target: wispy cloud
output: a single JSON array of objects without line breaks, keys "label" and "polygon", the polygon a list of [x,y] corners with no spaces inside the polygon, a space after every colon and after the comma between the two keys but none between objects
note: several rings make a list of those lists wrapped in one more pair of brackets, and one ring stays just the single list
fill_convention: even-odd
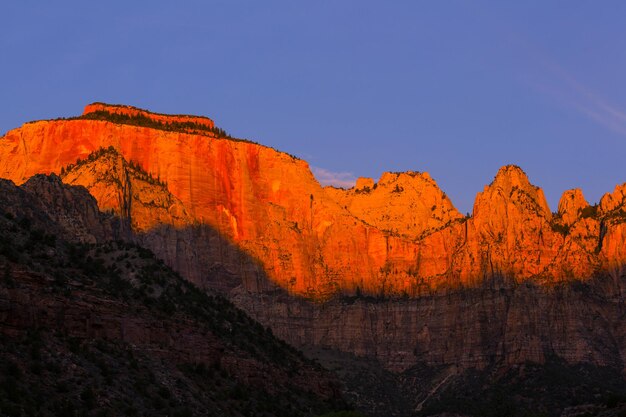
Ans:
[{"label": "wispy cloud", "polygon": [[571,104],[582,113],[602,126],[615,132],[626,136],[626,112],[597,94],[582,85],[572,78],[566,78],[568,83],[576,93],[578,97],[574,97]]},{"label": "wispy cloud", "polygon": [[331,185],[346,188],[350,188],[354,186],[356,181],[356,177],[352,173],[348,172],[333,172],[323,168],[311,166],[311,170],[319,182],[323,185]]},{"label": "wispy cloud", "polygon": [[563,105],[573,108],[580,113],[605,128],[626,137],[626,109],[620,107],[582,83],[563,67],[535,49],[534,54],[546,70],[543,75],[549,74],[548,78],[539,83],[534,83],[534,87],[551,96]]}]

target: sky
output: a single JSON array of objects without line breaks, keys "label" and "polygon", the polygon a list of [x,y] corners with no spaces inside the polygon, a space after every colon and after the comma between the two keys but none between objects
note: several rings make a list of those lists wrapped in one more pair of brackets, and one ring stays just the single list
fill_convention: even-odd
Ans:
[{"label": "sky", "polygon": [[534,184],[542,187],[554,212],[564,190],[580,186],[591,204],[626,180],[626,4],[622,1],[385,1],[237,1],[26,1],[0,4],[0,134],[31,120],[79,115],[86,104],[96,101],[132,105],[163,113],[207,115],[231,135],[255,141],[306,159],[319,180],[349,187],[359,175],[376,179],[385,171],[428,171],[461,212],[471,212],[476,193],[491,181],[501,165],[516,164],[524,169]]}]

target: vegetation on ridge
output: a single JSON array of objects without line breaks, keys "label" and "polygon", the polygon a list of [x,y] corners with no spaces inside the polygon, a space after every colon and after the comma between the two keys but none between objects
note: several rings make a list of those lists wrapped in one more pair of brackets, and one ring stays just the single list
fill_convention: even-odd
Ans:
[{"label": "vegetation on ridge", "polygon": [[174,132],[195,133],[202,132],[211,133],[217,137],[233,139],[225,130],[217,127],[211,127],[200,123],[188,121],[183,122],[181,121],[161,122],[143,114],[130,115],[110,112],[103,110],[98,110],[77,117],[74,119],[95,120],[102,120],[109,121],[114,123],[145,127]]},{"label": "vegetation on ridge", "polygon": [[[117,149],[113,145],[105,148],[101,147],[91,153],[84,159],[79,158],[73,163],[61,168],[60,174],[62,177],[68,173],[87,164],[97,161],[100,158],[106,156],[111,156],[123,158]],[[153,185],[157,185],[162,187],[167,188],[167,182],[160,179],[160,177],[155,178],[152,173],[150,173],[143,169],[139,163],[132,160],[127,162],[127,166],[134,171],[135,176],[139,179]]]},{"label": "vegetation on ridge", "polygon": [[210,118],[204,116],[200,116],[189,114],[181,114],[161,113],[153,111],[140,108],[135,106],[124,104],[114,104],[102,102],[93,102],[88,106],[93,106],[97,105],[104,106],[110,108],[119,108],[133,110],[146,113],[157,116],[176,117],[194,118],[199,119],[204,119],[208,121],[213,122]]},{"label": "vegetation on ridge", "polygon": [[[150,128],[171,132],[175,132],[191,134],[202,135],[239,142],[248,143],[257,145],[272,149],[278,153],[287,155],[294,160],[300,160],[297,156],[277,149],[270,146],[262,145],[252,140],[241,138],[233,137],[223,129],[216,127],[211,127],[195,122],[181,122],[177,121],[167,122],[161,122],[142,114],[130,115],[114,113],[102,110],[92,112],[74,117],[60,117],[52,120],[58,121],[69,120],[95,120],[106,121],[118,124]],[[179,115],[170,115],[155,113],[154,114],[175,117]],[[117,107],[125,107],[134,108],[131,106],[114,105]],[[40,120],[35,120],[26,123],[35,123]],[[198,117],[194,116],[183,115],[186,117]]]},{"label": "vegetation on ridge", "polygon": [[[23,214],[11,214],[0,209],[0,308],[9,307],[9,316],[0,316],[0,416],[111,416],[116,415],[193,416],[197,415],[268,416],[308,416],[346,407],[342,401],[326,400],[289,382],[303,377],[302,372],[323,372],[318,365],[305,359],[301,353],[273,336],[271,332],[220,295],[208,295],[181,278],[148,250],[131,243],[113,241],[96,244],[72,243],[59,236],[47,234],[46,222],[51,222],[42,212],[32,219]],[[200,335],[220,349],[208,363],[170,351],[167,341],[190,333]],[[221,360],[222,355],[247,366],[252,362],[285,376],[268,384],[251,383],[234,367]],[[152,335],[138,344],[107,336],[117,332],[116,321],[130,320],[129,330]],[[83,326],[95,327],[96,336],[86,337]],[[75,317],[84,309],[88,310],[84,323]],[[176,331],[183,333],[168,333],[158,342],[159,331]],[[147,323],[157,325],[156,332],[141,327]],[[33,300],[24,306],[20,300]]]}]

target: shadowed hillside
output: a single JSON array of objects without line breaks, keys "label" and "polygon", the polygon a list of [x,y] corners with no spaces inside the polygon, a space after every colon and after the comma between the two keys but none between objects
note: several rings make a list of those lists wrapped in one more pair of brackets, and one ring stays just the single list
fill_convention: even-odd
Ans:
[{"label": "shadowed hillside", "polygon": [[[215,415],[261,415],[274,416],[313,415],[345,407],[333,377],[286,344],[218,294],[208,295],[187,282],[142,247],[109,239],[117,221],[113,216],[98,213],[94,199],[82,188],[64,186],[57,177],[37,176],[20,189],[7,181],[0,182],[3,198],[0,204],[0,364],[1,368],[0,409],[3,415],[18,416],[53,415],[159,415],[168,416]],[[81,233],[89,223],[91,234]],[[63,218],[67,224],[59,224],[57,218]]]}]

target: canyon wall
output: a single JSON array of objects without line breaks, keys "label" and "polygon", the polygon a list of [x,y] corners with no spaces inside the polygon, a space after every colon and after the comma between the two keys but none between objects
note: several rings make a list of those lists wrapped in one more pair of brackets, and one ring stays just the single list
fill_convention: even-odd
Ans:
[{"label": "canyon wall", "polygon": [[[120,217],[119,225],[108,235],[132,239],[148,247],[188,279],[204,288],[216,288],[229,294],[237,303],[283,338],[297,345],[314,344],[378,358],[390,369],[401,370],[421,362],[433,365],[455,363],[462,367],[484,367],[494,359],[508,363],[539,362],[552,353],[573,362],[582,361],[623,367],[624,349],[623,307],[624,267],[626,256],[626,185],[618,186],[595,206],[589,206],[580,190],[565,191],[556,213],[551,213],[541,189],[533,185],[518,166],[504,166],[477,197],[471,216],[462,216],[428,173],[384,173],[377,182],[363,178],[350,190],[320,186],[303,160],[252,142],[171,129],[180,116],[155,115],[137,109],[153,126],[134,125],[132,118],[116,119],[127,107],[100,105],[87,106],[85,117],[28,123],[0,138],[0,176],[21,184],[37,173],[56,173],[68,184],[84,186],[96,199],[100,209]],[[112,121],[91,119],[95,111],[101,118],[110,113]]]},{"label": "canyon wall", "polygon": [[233,300],[263,324],[271,327],[275,334],[298,347],[317,346],[354,353],[358,356],[376,358],[386,367],[395,371],[403,371],[419,364],[434,366],[453,365],[460,371],[471,368],[484,369],[494,365],[506,367],[530,362],[542,364],[551,358],[558,357],[570,363],[586,363],[620,369],[626,373],[626,325],[623,320],[626,310],[623,300],[626,280],[622,277],[618,285],[607,277],[585,284],[565,284],[551,287],[539,286],[529,283],[459,290],[424,297],[386,300],[363,297],[348,297],[317,305],[277,294],[260,296],[244,291],[237,291]]},{"label": "canyon wall", "polygon": [[[0,176],[21,183],[36,173],[57,173],[101,148],[114,147],[123,159],[164,186],[157,197],[145,187],[134,187],[131,194],[120,176],[118,186],[101,193],[99,185],[119,161],[100,160],[88,174],[84,169],[64,176],[68,182],[84,185],[97,197],[101,210],[113,210],[131,219],[134,231],[145,232],[171,225],[178,229],[193,225],[206,225],[257,261],[272,282],[296,294],[324,300],[336,292],[352,293],[421,295],[435,288],[471,284],[499,275],[542,282],[585,279],[599,268],[619,268],[624,261],[623,200],[620,188],[606,197],[593,216],[584,216],[587,206],[580,194],[575,207],[564,202],[561,212],[553,216],[540,189],[532,185],[521,169],[506,165],[477,197],[471,218],[463,217],[427,173],[385,173],[377,183],[366,180],[351,190],[321,188],[304,161],[255,143],[159,129],[158,123],[168,126],[168,116],[140,111],[158,124],[150,127],[81,118],[33,122],[7,133],[0,141]],[[87,106],[84,118],[96,111],[114,115],[137,108],[97,104]],[[186,257],[186,250],[162,244],[156,251],[171,260]],[[189,267],[183,272],[201,285],[205,270]],[[199,259],[198,264],[213,264],[213,259]],[[126,204],[133,200],[146,200],[139,204]],[[172,124],[182,116],[171,116]]]}]

